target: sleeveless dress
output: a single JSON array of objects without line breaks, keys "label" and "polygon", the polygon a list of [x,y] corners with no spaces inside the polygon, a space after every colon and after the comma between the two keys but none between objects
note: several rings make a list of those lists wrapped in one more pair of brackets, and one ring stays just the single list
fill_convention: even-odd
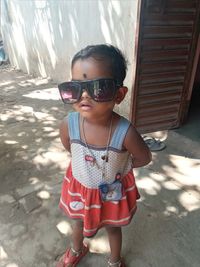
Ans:
[{"label": "sleeveless dress", "polygon": [[[83,235],[86,237],[91,237],[97,233],[98,229],[104,226],[123,226],[129,224],[136,210],[136,201],[140,198],[135,182],[135,180],[132,169],[132,158],[129,152],[123,149],[123,142],[130,125],[130,122],[123,117],[121,117],[115,130],[111,138],[108,148],[104,147],[86,145],[82,139],[81,141],[79,124],[80,116],[76,111],[68,114],[68,125],[71,148],[71,162],[66,171],[66,174],[63,180],[61,195],[59,206],[70,218],[83,220]],[[122,185],[122,196],[120,200],[112,201],[103,201],[101,197],[99,186],[104,183],[109,184],[120,178]],[[104,166],[105,176],[102,175],[102,169],[99,168],[89,160],[86,159],[94,156],[99,165]],[[108,150],[108,162],[105,162],[101,157],[105,155],[107,148]]]}]

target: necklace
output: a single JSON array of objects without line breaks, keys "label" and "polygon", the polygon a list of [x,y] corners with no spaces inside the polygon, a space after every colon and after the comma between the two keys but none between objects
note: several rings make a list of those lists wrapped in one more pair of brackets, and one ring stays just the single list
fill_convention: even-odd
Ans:
[{"label": "necklace", "polygon": [[110,142],[112,129],[113,119],[113,115],[111,118],[109,129],[108,137],[106,147],[106,154],[101,157],[101,158],[103,161],[103,162],[102,166],[100,166],[95,157],[93,153],[89,147],[87,142],[86,139],[84,127],[84,119],[83,117],[81,126],[82,124],[83,139],[84,143],[88,149],[89,155],[86,155],[85,158],[86,161],[90,161],[92,166],[95,166],[102,171],[103,177],[105,176],[105,162],[108,162],[108,150]]}]

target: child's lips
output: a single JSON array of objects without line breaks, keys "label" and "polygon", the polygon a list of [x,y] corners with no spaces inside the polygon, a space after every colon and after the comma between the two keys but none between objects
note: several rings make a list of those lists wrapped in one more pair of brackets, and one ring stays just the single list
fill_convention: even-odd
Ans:
[{"label": "child's lips", "polygon": [[80,108],[85,111],[90,110],[92,107],[91,103],[84,101],[80,103]]}]

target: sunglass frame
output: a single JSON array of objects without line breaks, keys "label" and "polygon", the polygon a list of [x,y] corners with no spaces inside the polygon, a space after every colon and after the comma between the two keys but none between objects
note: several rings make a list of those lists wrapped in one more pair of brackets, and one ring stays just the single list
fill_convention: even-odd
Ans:
[{"label": "sunglass frame", "polygon": [[[58,85],[58,87],[62,101],[66,104],[73,104],[80,101],[83,91],[85,90],[94,101],[99,102],[108,102],[113,100],[115,95],[117,91],[120,86],[116,84],[118,83],[112,78],[100,78],[100,79],[77,81],[72,80],[72,81],[62,83]],[[72,87],[76,87],[77,91],[77,97],[72,100],[68,100],[63,97],[63,93],[68,91],[66,89],[67,87],[70,88],[69,92],[72,93],[73,91]],[[104,84],[104,88],[106,85],[106,90],[109,89],[110,93],[113,92],[106,98],[99,98],[99,94],[101,91],[100,84],[103,82]],[[96,94],[94,94],[94,90],[100,91]],[[95,83],[97,87],[100,87],[95,89]],[[110,85],[107,84],[110,83]]]}]

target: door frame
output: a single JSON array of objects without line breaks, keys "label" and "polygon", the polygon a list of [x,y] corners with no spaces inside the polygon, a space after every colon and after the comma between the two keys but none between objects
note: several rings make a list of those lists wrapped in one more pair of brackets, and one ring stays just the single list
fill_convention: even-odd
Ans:
[{"label": "door frame", "polygon": [[130,121],[134,122],[136,118],[136,99],[137,93],[135,89],[135,87],[137,83],[138,75],[137,76],[138,70],[137,65],[138,65],[140,49],[141,38],[140,37],[140,29],[142,18],[141,9],[142,11],[143,7],[145,1],[141,0],[138,0],[137,13],[136,26],[135,31],[135,41],[134,54],[135,56],[133,66],[133,82],[131,90],[131,95],[130,112],[129,117]]},{"label": "door frame", "polygon": [[[185,105],[182,105],[181,107],[180,122],[181,124],[185,122],[187,118],[189,109],[192,96],[193,88],[195,79],[195,75],[197,70],[197,67],[200,56],[200,28],[199,26],[198,31],[199,31],[197,41],[195,54],[194,56],[192,69],[190,78],[187,92],[186,93]],[[199,17],[199,21],[198,26],[200,22],[200,18]]]}]

